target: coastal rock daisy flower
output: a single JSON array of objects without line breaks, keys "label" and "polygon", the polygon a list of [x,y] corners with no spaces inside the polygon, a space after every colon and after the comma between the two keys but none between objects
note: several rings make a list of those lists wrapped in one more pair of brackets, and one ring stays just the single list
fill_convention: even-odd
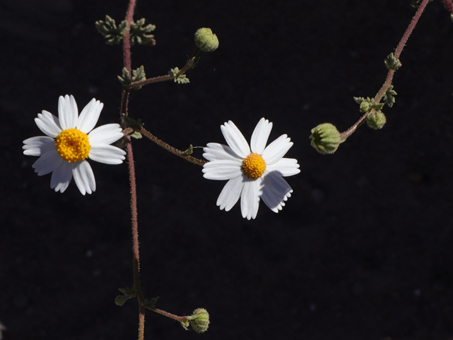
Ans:
[{"label": "coastal rock daisy flower", "polygon": [[110,144],[123,137],[122,129],[119,124],[106,124],[93,129],[97,122],[104,104],[93,98],[84,108],[79,116],[76,102],[73,96],[59,96],[58,109],[58,118],[49,112],[44,110],[35,118],[35,122],[38,127],[46,136],[32,137],[23,141],[23,150],[24,155],[39,157],[33,166],[39,177],[52,172],[50,187],[62,193],[66,190],[73,176],[77,186],[82,194],[90,194],[96,190],[95,178],[91,166],[85,159],[89,158],[95,161],[107,164],[121,164],[124,159],[125,152],[121,149]]},{"label": "coastal rock daisy flower", "polygon": [[241,208],[242,216],[248,220],[256,218],[259,206],[260,198],[273,211],[278,213],[283,207],[293,191],[283,177],[295,175],[300,172],[297,160],[283,157],[293,144],[286,134],[282,135],[266,147],[267,141],[272,128],[272,123],[263,118],[258,123],[253,132],[250,147],[240,131],[232,121],[226,122],[221,127],[222,133],[228,145],[213,143],[208,143],[204,150],[203,156],[209,161],[203,167],[204,178],[215,180],[228,180],[216,201],[221,210],[229,211],[241,197]]}]

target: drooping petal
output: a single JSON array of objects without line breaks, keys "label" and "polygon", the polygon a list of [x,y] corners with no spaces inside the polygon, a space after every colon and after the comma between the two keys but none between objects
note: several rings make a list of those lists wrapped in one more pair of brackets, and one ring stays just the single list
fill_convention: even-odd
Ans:
[{"label": "drooping petal", "polygon": [[290,158],[281,158],[280,160],[275,163],[268,166],[266,170],[269,172],[277,171],[278,172],[284,177],[292,176],[297,174],[300,173],[299,164],[298,164],[296,159]]},{"label": "drooping petal", "polygon": [[209,143],[208,142],[207,147],[203,148],[204,153],[203,156],[205,158],[209,161],[222,160],[229,160],[236,161],[240,163],[242,163],[242,158],[239,157],[229,146],[217,143]]},{"label": "drooping petal", "polygon": [[224,137],[227,143],[236,154],[242,158],[246,158],[250,153],[250,148],[246,140],[240,131],[232,121],[230,121],[225,123],[221,126],[221,130]]},{"label": "drooping petal", "polygon": [[284,134],[279,137],[266,147],[262,154],[262,158],[263,157],[267,165],[273,164],[279,161],[287,152],[291,148],[293,144],[287,136],[288,135]]},{"label": "drooping petal", "polygon": [[260,189],[261,181],[260,179],[256,180],[245,179],[241,195],[241,210],[243,218],[247,218],[248,220],[256,218],[259,206],[260,197]]},{"label": "drooping petal", "polygon": [[281,210],[284,205],[284,201],[286,201],[290,197],[293,190],[289,185],[283,178],[279,172],[275,171],[266,174],[263,179],[263,196],[262,194],[263,200],[268,207],[276,213],[275,209]]},{"label": "drooping petal", "polygon": [[62,130],[60,123],[58,118],[49,112],[44,110],[43,109],[42,114],[38,114],[38,118],[35,118],[35,122],[39,129],[45,134],[50,137],[55,138]]},{"label": "drooping petal", "polygon": [[258,154],[262,154],[266,146],[267,141],[269,136],[272,129],[272,123],[270,123],[267,119],[263,118],[261,118],[254,130],[251,139],[251,151]]},{"label": "drooping petal", "polygon": [[283,200],[279,196],[274,193],[270,186],[266,185],[263,185],[261,198],[263,201],[273,212],[278,213],[278,211],[282,209],[285,204]]},{"label": "drooping petal", "polygon": [[94,98],[84,107],[78,119],[77,128],[81,131],[85,133],[89,132],[93,129],[97,122],[103,108],[104,104]]},{"label": "drooping petal", "polygon": [[91,146],[94,147],[111,144],[115,142],[124,136],[121,128],[119,124],[113,123],[111,124],[106,124],[98,127],[91,131],[88,135],[89,141]]},{"label": "drooping petal", "polygon": [[236,161],[230,160],[218,160],[216,161],[212,161],[207,163],[203,165],[203,169],[204,177],[205,178],[213,180],[229,180],[237,177],[242,175],[242,172],[240,166]]},{"label": "drooping petal", "polygon": [[125,158],[125,151],[117,147],[110,145],[95,145],[97,146],[92,146],[89,154],[89,158],[95,161],[106,164],[121,164]]},{"label": "drooping petal", "polygon": [[72,178],[72,170],[75,165],[75,163],[62,162],[59,167],[58,167],[53,171],[51,179],[51,188],[56,190],[54,191],[56,192],[60,191],[62,194],[67,188]]},{"label": "drooping petal", "polygon": [[239,176],[228,181],[222,190],[217,200],[217,206],[219,206],[221,210],[225,209],[225,211],[229,211],[237,202],[239,200],[244,183],[243,182],[243,176]]},{"label": "drooping petal", "polygon": [[75,128],[77,126],[78,116],[78,110],[76,102],[73,96],[66,95],[65,97],[61,96],[59,98],[58,106],[59,118],[60,124],[63,129]]},{"label": "drooping petal", "polygon": [[56,150],[52,150],[45,153],[40,157],[36,160],[32,166],[35,170],[39,177],[47,174],[53,171],[61,165],[64,161],[60,156]]},{"label": "drooping petal", "polygon": [[76,184],[83,196],[86,193],[90,194],[95,191],[96,188],[94,174],[91,167],[87,161],[81,161],[73,168],[72,173]]},{"label": "drooping petal", "polygon": [[30,156],[40,156],[51,150],[56,150],[55,141],[53,138],[45,136],[38,136],[32,137],[27,139],[23,141],[24,145],[23,146],[23,154]]}]

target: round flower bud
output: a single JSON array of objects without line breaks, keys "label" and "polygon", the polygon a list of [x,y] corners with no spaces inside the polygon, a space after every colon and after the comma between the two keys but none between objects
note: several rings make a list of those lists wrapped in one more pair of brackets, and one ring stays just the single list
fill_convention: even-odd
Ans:
[{"label": "round flower bud", "polygon": [[380,111],[369,113],[366,119],[367,125],[371,128],[376,130],[381,129],[385,125],[386,121],[386,116]]},{"label": "round flower bud", "polygon": [[195,43],[197,47],[201,50],[205,52],[211,52],[215,51],[218,47],[219,45],[219,41],[217,37],[212,31],[210,28],[201,28],[196,31],[195,36]]},{"label": "round flower bud", "polygon": [[340,143],[344,141],[341,137],[340,133],[334,125],[330,123],[323,123],[312,129],[310,139],[312,139],[311,146],[316,149],[319,153],[324,154],[331,154],[335,152],[338,148]]},{"label": "round flower bud", "polygon": [[206,309],[200,308],[199,308],[194,311],[192,315],[188,318],[190,325],[195,332],[199,333],[203,333],[208,330],[209,322],[209,315]]},{"label": "round flower bud", "polygon": [[367,101],[363,101],[360,105],[360,111],[364,113],[368,111],[370,107],[370,103]]}]

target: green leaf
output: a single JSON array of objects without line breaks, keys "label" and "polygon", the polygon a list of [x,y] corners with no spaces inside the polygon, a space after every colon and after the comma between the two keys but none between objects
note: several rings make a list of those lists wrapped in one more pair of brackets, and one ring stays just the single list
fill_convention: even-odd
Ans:
[{"label": "green leaf", "polygon": [[99,33],[103,35],[106,40],[106,44],[118,44],[122,41],[124,31],[127,27],[127,23],[123,20],[117,27],[115,20],[110,17],[106,14],[105,21],[100,20],[95,23],[96,28]]},{"label": "green leaf", "polygon": [[154,35],[150,34],[149,33],[155,30],[156,26],[151,24],[145,25],[146,20],[143,18],[135,22],[132,22],[130,26],[130,37],[131,45],[137,44],[150,45],[155,45]]},{"label": "green leaf", "polygon": [[135,119],[130,117],[123,114],[122,116],[124,120],[125,126],[125,127],[129,127],[135,130],[135,129],[139,129],[145,124],[141,122],[141,119]]},{"label": "green leaf", "polygon": [[149,299],[145,299],[142,303],[142,306],[146,308],[153,308],[157,302],[159,298],[159,296],[152,298],[148,300]]},{"label": "green leaf", "polygon": [[174,67],[176,68],[172,68],[168,73],[170,75],[174,78],[174,82],[178,83],[179,84],[185,84],[190,83],[189,79],[187,78],[185,74],[180,74],[180,71],[178,67]]},{"label": "green leaf", "polygon": [[393,52],[389,54],[384,61],[384,62],[386,66],[389,70],[396,70],[402,66],[402,65],[399,59],[395,58]]},{"label": "green leaf", "polygon": [[384,102],[390,107],[392,107],[395,102],[395,97],[393,97],[397,95],[397,92],[393,90],[393,85],[391,85],[387,90],[383,98]]},{"label": "green leaf", "polygon": [[[120,77],[119,75],[118,78],[123,85],[128,85],[132,83],[132,82],[136,82],[146,80],[146,76],[144,68],[144,66],[143,65],[136,69],[137,70],[132,70],[132,79],[129,72],[125,67],[122,69],[122,73]],[[132,86],[132,88],[136,90],[141,89],[142,86]]]},{"label": "green leaf", "polygon": [[193,152],[193,146],[194,145],[190,144],[189,148],[184,151],[183,154],[185,156],[191,155]]}]

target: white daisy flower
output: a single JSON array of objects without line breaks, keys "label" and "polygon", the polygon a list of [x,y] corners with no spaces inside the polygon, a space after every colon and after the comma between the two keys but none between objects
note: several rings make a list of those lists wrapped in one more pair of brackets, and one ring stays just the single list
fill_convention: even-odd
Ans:
[{"label": "white daisy flower", "polygon": [[258,123],[252,135],[250,147],[243,135],[231,120],[220,127],[228,146],[216,143],[208,143],[203,155],[208,161],[203,167],[204,178],[215,180],[228,180],[218,198],[217,203],[221,210],[229,211],[241,197],[241,208],[242,216],[248,220],[256,218],[260,199],[273,211],[278,213],[283,207],[293,191],[283,177],[295,175],[300,172],[297,160],[283,157],[293,144],[285,133],[266,147],[266,144],[272,128],[272,123],[263,118]]},{"label": "white daisy flower", "polygon": [[36,173],[41,176],[52,172],[51,183],[51,188],[62,193],[66,190],[73,176],[77,186],[82,194],[90,194],[96,190],[95,178],[91,166],[85,159],[89,158],[95,161],[107,164],[121,164],[126,153],[121,149],[110,144],[120,139],[123,135],[122,130],[119,124],[107,124],[93,129],[97,122],[104,104],[93,98],[84,108],[79,116],[76,102],[73,96],[59,96],[58,109],[58,118],[49,112],[44,110],[35,118],[35,122],[38,127],[46,136],[32,137],[23,141],[23,154],[30,156],[39,156],[38,160],[32,165]]}]

